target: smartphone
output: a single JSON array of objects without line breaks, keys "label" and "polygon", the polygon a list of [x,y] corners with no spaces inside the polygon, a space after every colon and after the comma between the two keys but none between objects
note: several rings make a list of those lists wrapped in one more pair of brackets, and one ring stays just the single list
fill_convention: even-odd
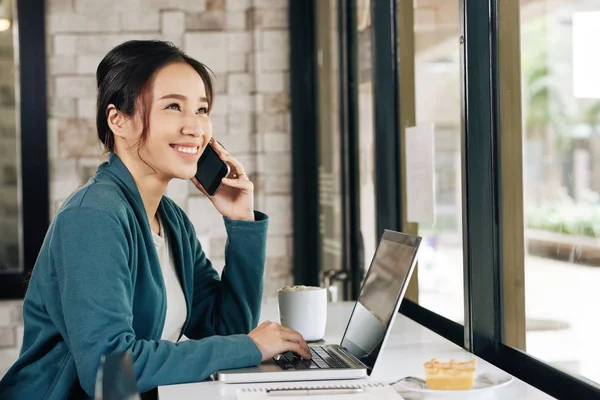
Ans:
[{"label": "smartphone", "polygon": [[230,171],[230,167],[227,163],[220,159],[219,155],[216,150],[212,147],[212,140],[205,149],[200,158],[197,164],[197,171],[195,176],[198,181],[210,196],[214,196],[222,184],[222,179],[228,175]]}]

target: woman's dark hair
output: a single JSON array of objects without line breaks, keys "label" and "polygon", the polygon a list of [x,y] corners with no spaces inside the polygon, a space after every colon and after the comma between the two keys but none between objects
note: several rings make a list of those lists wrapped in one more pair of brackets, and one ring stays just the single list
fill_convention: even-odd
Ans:
[{"label": "woman's dark hair", "polygon": [[168,42],[153,40],[133,40],[122,43],[111,50],[103,59],[98,66],[96,75],[97,81],[97,113],[96,122],[99,139],[104,145],[106,151],[114,151],[114,135],[108,124],[106,112],[108,106],[112,104],[121,112],[129,116],[133,116],[139,106],[144,124],[138,145],[144,144],[148,134],[148,118],[144,96],[151,84],[153,78],[157,71],[168,64],[176,62],[188,63],[200,76],[204,83],[209,105],[209,111],[212,106],[214,94],[209,70],[206,66],[185,54],[181,49]]}]

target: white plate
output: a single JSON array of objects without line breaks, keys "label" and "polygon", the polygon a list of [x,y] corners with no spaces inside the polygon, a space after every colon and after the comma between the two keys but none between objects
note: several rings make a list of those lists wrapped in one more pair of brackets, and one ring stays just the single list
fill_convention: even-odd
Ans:
[{"label": "white plate", "polygon": [[513,377],[509,375],[500,373],[482,373],[475,376],[473,388],[469,390],[431,390],[426,384],[411,380],[401,381],[397,383],[397,387],[401,388],[408,391],[418,392],[430,394],[445,395],[469,395],[499,388],[507,385],[512,382]]}]

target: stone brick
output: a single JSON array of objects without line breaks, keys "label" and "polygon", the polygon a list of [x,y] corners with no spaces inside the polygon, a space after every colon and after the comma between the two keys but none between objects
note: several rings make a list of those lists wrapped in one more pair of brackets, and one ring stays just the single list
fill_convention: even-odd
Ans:
[{"label": "stone brick", "polygon": [[215,10],[213,11],[208,11],[200,13],[194,13],[186,14],[185,25],[186,30],[191,31],[220,31],[225,29],[226,21],[225,11],[221,10]]},{"label": "stone brick", "polygon": [[60,13],[64,13],[73,12],[74,8],[73,7],[73,0],[54,0],[46,2],[46,14]]},{"label": "stone brick", "polygon": [[267,195],[274,194],[283,194],[287,195],[291,194],[291,174],[279,175],[266,174],[262,174],[260,178],[260,190]]},{"label": "stone brick", "polygon": [[211,114],[211,119],[213,130],[213,136],[217,137],[223,135],[227,132],[227,114],[223,113],[224,114]]},{"label": "stone brick", "polygon": [[15,347],[16,343],[15,336],[14,327],[10,326],[11,327],[0,327],[0,348],[10,348]]},{"label": "stone brick", "polygon": [[263,151],[266,153],[288,153],[291,148],[291,136],[287,133],[265,133],[261,134],[263,142]]},{"label": "stone brick", "polygon": [[260,92],[267,93],[274,93],[283,92],[289,90],[287,85],[286,74],[282,72],[267,72],[263,73],[259,73],[256,77],[256,90]]},{"label": "stone brick", "polygon": [[283,174],[291,173],[291,157],[289,153],[265,153],[257,155],[257,172],[261,173],[265,173],[272,174],[275,172]]},{"label": "stone brick", "polygon": [[[221,95],[215,96],[212,107],[211,112],[211,117],[214,115],[226,115],[229,105],[229,96],[224,94],[219,94]],[[214,121],[213,124],[214,126]]]},{"label": "stone brick", "polygon": [[271,114],[261,113],[257,115],[256,128],[257,132],[277,132],[286,131],[286,123],[284,114]]},{"label": "stone brick", "polygon": [[226,13],[225,28],[230,31],[234,30],[246,30],[248,27],[248,23],[247,25],[248,20],[245,12],[241,11],[230,11]]},{"label": "stone brick", "polygon": [[252,153],[254,146],[254,136],[249,133],[251,132],[247,132],[241,133],[222,135],[217,139],[223,144],[230,153],[237,157],[237,154]]},{"label": "stone brick", "polygon": [[0,378],[4,376],[4,375],[12,365],[16,361],[19,356],[20,349],[15,347],[9,348],[0,349]]},{"label": "stone brick", "polygon": [[54,160],[50,167],[50,174],[52,198],[57,199],[66,199],[72,192],[78,188],[81,183],[81,180],[77,170],[77,162],[74,158],[70,160]]},{"label": "stone brick", "polygon": [[48,157],[50,161],[50,164],[55,160],[59,158],[59,152],[58,129],[60,121],[58,118],[49,115],[47,127],[48,143]]},{"label": "stone brick", "polygon": [[231,10],[236,11],[245,10],[249,8],[252,4],[252,0],[226,0],[226,2],[225,6],[228,11]]},{"label": "stone brick", "polygon": [[60,76],[55,78],[56,86],[55,96],[65,98],[88,97],[92,97],[96,95],[96,87],[95,78],[91,76],[89,77],[62,77]]},{"label": "stone brick", "polygon": [[59,153],[61,159],[72,159],[84,156],[98,156],[103,152],[99,142],[95,125],[95,121],[91,119],[65,119],[60,121],[58,129]]},{"label": "stone brick", "polygon": [[289,35],[287,30],[266,30],[262,32],[262,45],[261,49],[269,51],[269,50],[274,51],[273,50],[289,48]]},{"label": "stone brick", "polygon": [[253,132],[253,119],[251,113],[230,113],[227,115],[228,125],[228,133],[233,134],[240,132]]},{"label": "stone brick", "polygon": [[276,257],[269,255],[266,261],[266,274],[270,279],[277,278],[284,278],[291,275],[292,271],[292,262],[291,258],[286,256]]},{"label": "stone brick", "polygon": [[77,37],[76,44],[76,55],[91,54],[105,54],[118,45],[126,41],[133,40],[137,40],[160,39],[160,35],[157,33],[117,33],[113,34],[82,35]]},{"label": "stone brick", "polygon": [[228,75],[228,82],[227,86],[229,94],[246,94],[250,93],[254,91],[254,81],[253,77],[249,74],[245,73],[233,73]]},{"label": "stone brick", "polygon": [[15,155],[15,149],[17,149],[17,144],[16,137],[5,137],[0,142],[0,160],[13,159]]},{"label": "stone brick", "polygon": [[239,95],[229,96],[229,105],[228,110],[232,113],[239,113],[237,112],[246,113],[251,113],[253,110],[253,97],[248,95]]},{"label": "stone brick", "polygon": [[206,10],[206,0],[139,0],[141,3],[141,10],[152,9],[178,9],[186,11],[191,11],[198,12]]},{"label": "stone brick", "polygon": [[288,6],[288,1],[294,1],[292,0],[256,0],[255,5],[259,8],[287,8]]},{"label": "stone brick", "polygon": [[226,75],[228,75],[224,72],[222,72],[216,75],[212,80],[214,93],[219,95],[219,97],[227,92],[227,80]]},{"label": "stone brick", "polygon": [[285,71],[289,70],[289,53],[286,47],[282,49],[276,49],[264,50],[253,54],[256,59],[255,70],[260,73],[261,72]]},{"label": "stone brick", "polygon": [[13,322],[11,317],[12,313],[12,308],[10,303],[2,301],[1,303],[0,301],[0,327],[4,327],[13,326]]},{"label": "stone brick", "polygon": [[228,55],[227,72],[247,72],[247,57],[246,53],[229,53]]},{"label": "stone brick", "polygon": [[105,54],[87,54],[85,55],[77,56],[77,73],[81,75],[91,75],[95,76],[98,66],[103,58],[104,58]]},{"label": "stone brick", "polygon": [[221,237],[213,237],[209,238],[208,243],[205,243],[203,247],[207,248],[209,254],[217,259],[224,259],[224,252],[226,245],[227,240],[227,236],[223,236]]},{"label": "stone brick", "polygon": [[269,234],[288,234],[292,233],[292,210],[291,197],[289,196],[275,195],[266,196],[264,211],[269,217]]},{"label": "stone brick", "polygon": [[289,241],[287,237],[283,236],[275,236],[267,235],[267,253],[269,258],[277,258],[284,257],[288,254],[287,243]]},{"label": "stone brick", "polygon": [[253,48],[253,40],[251,32],[227,32],[228,52],[250,52]]},{"label": "stone brick", "polygon": [[[78,13],[91,13],[102,12],[108,10],[115,12],[126,11],[132,13],[140,12],[141,3],[140,0],[105,0],[101,1],[93,0],[68,0],[69,1],[73,1],[75,6],[75,11]],[[56,0],[52,0],[48,2],[46,2],[51,4],[56,2]],[[61,1],[67,1],[65,0],[58,0]]]},{"label": "stone brick", "polygon": [[264,95],[259,93],[255,93],[254,96],[254,101],[255,105],[254,110],[255,113],[262,113],[264,110]]},{"label": "stone brick", "polygon": [[283,92],[281,93],[268,93],[264,94],[263,99],[263,103],[264,111],[273,113],[289,111],[290,107],[290,98],[288,92]]},{"label": "stone brick", "polygon": [[65,75],[72,74],[76,73],[76,67],[75,56],[69,55],[62,55],[60,56],[55,56],[49,57],[47,62],[48,68],[48,73],[50,76]]},{"label": "stone brick", "polygon": [[11,313],[11,322],[16,325],[19,326],[19,325],[23,325],[23,303],[20,301],[14,301],[16,302],[12,302]]},{"label": "stone brick", "polygon": [[217,211],[208,198],[204,196],[191,196],[188,200],[187,214],[196,231],[197,235],[202,235],[206,233],[211,237],[226,236],[226,233],[222,215]]},{"label": "stone brick", "polygon": [[96,98],[77,98],[77,117],[79,118],[92,119],[96,117]]},{"label": "stone brick", "polygon": [[288,19],[288,14],[287,9],[261,9],[253,8],[248,11],[248,16],[247,16],[251,29],[256,29],[260,28],[264,29],[275,28],[287,28],[289,24]]},{"label": "stone brick", "polygon": [[161,32],[165,35],[173,36],[182,35],[185,30],[186,18],[184,13],[180,11],[165,11],[161,13]]},{"label": "stone brick", "polygon": [[76,47],[77,36],[73,35],[61,34],[56,35],[48,36],[53,38],[53,54],[58,55],[73,55],[77,54]]},{"label": "stone brick", "polygon": [[77,107],[76,106],[76,99],[72,98],[59,98],[56,97],[48,99],[48,113],[50,117],[72,118],[76,116]]},{"label": "stone brick", "polygon": [[15,346],[18,350],[19,349],[22,347],[23,341],[24,327],[22,326],[17,326],[15,329],[15,341],[16,341]]},{"label": "stone brick", "polygon": [[177,204],[185,210],[187,207],[187,200],[189,196],[189,186],[187,180],[174,179],[170,181],[166,191],[166,195],[177,202]]},{"label": "stone brick", "polygon": [[213,10],[223,10],[226,8],[226,4],[227,0],[206,0],[206,10],[210,11]]},{"label": "stone brick", "polygon": [[126,31],[137,32],[158,32],[161,28],[161,17],[158,10],[145,10],[143,13],[138,11],[134,12],[126,11],[120,13],[120,21],[121,31],[128,32]]},{"label": "stone brick", "polygon": [[227,37],[225,33],[202,32],[204,33],[186,33],[184,36],[184,49],[190,56],[200,61],[205,60],[210,63],[208,67],[212,69],[215,73],[228,71]]},{"label": "stone brick", "polygon": [[57,33],[72,32],[76,33],[89,32],[117,32],[120,28],[120,15],[110,10],[104,10],[91,13],[55,13],[47,15],[48,33]]},{"label": "stone brick", "polygon": [[243,165],[245,172],[249,175],[247,176],[252,176],[256,171],[256,158],[254,154],[245,153],[247,154],[241,153],[236,153],[236,159]]},{"label": "stone brick", "polygon": [[82,157],[77,160],[77,164],[78,176],[79,184],[83,184],[87,182],[90,178],[94,176],[98,168],[101,163],[107,160],[108,156],[107,154],[102,157]]},{"label": "stone brick", "polygon": [[219,275],[220,276],[221,276],[225,266],[225,262],[224,258],[218,258],[212,257],[210,260],[212,264],[212,266]]}]

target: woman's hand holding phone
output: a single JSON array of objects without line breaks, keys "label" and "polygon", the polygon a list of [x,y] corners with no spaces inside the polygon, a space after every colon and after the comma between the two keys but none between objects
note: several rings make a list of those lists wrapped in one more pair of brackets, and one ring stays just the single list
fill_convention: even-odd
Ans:
[{"label": "woman's hand holding phone", "polygon": [[224,216],[233,220],[241,220],[254,221],[254,188],[253,184],[249,179],[241,163],[226,150],[218,141],[211,139],[209,144],[217,153],[220,159],[230,166],[230,172],[228,176],[222,179],[222,185],[213,196],[209,195],[205,189],[200,183],[196,177],[190,178],[194,185],[208,197],[218,211]]}]

